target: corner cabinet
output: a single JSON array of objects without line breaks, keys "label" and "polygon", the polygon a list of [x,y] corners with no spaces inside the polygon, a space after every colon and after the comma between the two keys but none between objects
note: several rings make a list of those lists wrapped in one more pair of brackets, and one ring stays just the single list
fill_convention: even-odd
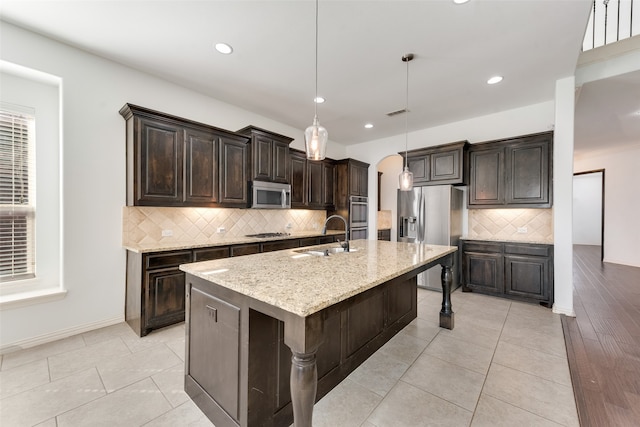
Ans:
[{"label": "corner cabinet", "polygon": [[[246,207],[247,201],[246,176],[247,160],[246,147],[249,138],[224,130],[126,103],[120,111],[126,121],[127,185],[127,206],[197,206],[206,207],[231,206]],[[232,154],[228,148],[232,145],[236,148]]]},{"label": "corner cabinet", "polygon": [[467,183],[464,166],[466,151],[469,145],[467,141],[461,141],[448,144],[413,150],[398,153],[406,160],[408,168],[413,174],[415,184],[424,185],[434,185],[455,184],[463,185]]},{"label": "corner cabinet", "polygon": [[472,145],[469,149],[469,178],[470,182],[468,208],[548,208],[552,206],[552,172],[553,132],[542,133]]},{"label": "corner cabinet", "polygon": [[547,307],[551,307],[554,299],[553,274],[553,245],[541,244],[487,241],[461,240],[462,266],[462,279],[463,291],[470,291],[521,300],[528,302],[537,302]]},{"label": "corner cabinet", "polygon": [[289,155],[289,145],[294,139],[253,126],[248,126],[236,132],[251,138],[250,144],[251,148],[251,168],[250,166],[251,175],[250,179],[253,180],[286,183],[290,182],[289,166],[290,162]]}]

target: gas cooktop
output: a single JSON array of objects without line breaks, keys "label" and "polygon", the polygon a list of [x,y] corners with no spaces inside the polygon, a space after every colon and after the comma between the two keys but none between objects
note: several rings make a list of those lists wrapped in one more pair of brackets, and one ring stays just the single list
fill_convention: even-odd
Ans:
[{"label": "gas cooktop", "polygon": [[245,237],[268,238],[271,237],[280,237],[287,236],[291,235],[289,233],[279,232],[264,232],[266,233],[262,233],[245,235]]}]

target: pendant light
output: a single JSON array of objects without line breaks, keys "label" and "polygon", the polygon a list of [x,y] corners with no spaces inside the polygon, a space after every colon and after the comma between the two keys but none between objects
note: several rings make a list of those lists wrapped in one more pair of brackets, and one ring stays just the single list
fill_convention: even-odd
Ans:
[{"label": "pendant light", "polygon": [[409,99],[409,62],[415,57],[411,52],[402,56],[402,61],[406,63],[406,93],[405,116],[405,155],[404,170],[399,176],[399,189],[402,191],[408,191],[412,190],[413,184],[413,173],[409,171],[408,164],[408,115],[409,111],[408,107]]},{"label": "pendant light", "polygon": [[307,159],[312,160],[323,160],[325,157],[326,148],[328,137],[328,133],[326,129],[320,125],[317,115],[318,93],[318,0],[316,0],[315,42],[315,82],[314,117],[313,124],[305,129],[305,143]]}]

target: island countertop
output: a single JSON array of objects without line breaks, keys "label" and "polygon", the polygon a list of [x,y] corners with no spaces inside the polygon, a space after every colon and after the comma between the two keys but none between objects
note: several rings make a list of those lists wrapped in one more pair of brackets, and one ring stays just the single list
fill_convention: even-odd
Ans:
[{"label": "island countertop", "polygon": [[333,254],[324,257],[305,254],[304,251],[337,247],[336,243],[304,248],[278,251],[181,265],[180,270],[301,317],[305,317],[427,264],[456,251],[458,247],[369,240],[350,240],[350,247],[354,252]]}]

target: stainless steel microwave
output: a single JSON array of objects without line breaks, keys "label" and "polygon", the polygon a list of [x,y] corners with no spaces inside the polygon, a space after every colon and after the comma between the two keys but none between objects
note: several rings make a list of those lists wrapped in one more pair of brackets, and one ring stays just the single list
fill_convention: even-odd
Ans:
[{"label": "stainless steel microwave", "polygon": [[280,209],[291,208],[291,185],[289,184],[267,182],[257,181],[253,181],[250,187],[249,202],[251,208]]}]

